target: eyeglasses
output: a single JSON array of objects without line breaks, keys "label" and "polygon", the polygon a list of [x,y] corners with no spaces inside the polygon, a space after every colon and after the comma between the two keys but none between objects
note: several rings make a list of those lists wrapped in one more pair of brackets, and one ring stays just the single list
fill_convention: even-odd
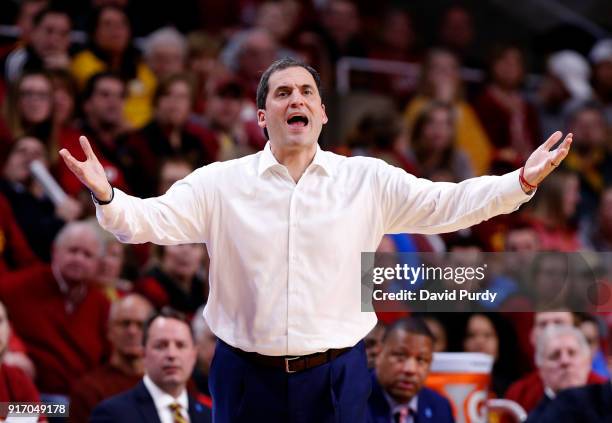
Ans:
[{"label": "eyeglasses", "polygon": [[47,91],[27,90],[22,90],[18,92],[20,97],[28,99],[41,100],[41,101],[50,99],[51,97],[51,93]]}]

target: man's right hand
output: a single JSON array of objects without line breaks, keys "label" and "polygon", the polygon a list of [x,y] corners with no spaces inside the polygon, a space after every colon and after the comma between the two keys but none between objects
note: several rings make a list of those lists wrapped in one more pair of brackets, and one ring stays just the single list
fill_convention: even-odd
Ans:
[{"label": "man's right hand", "polygon": [[81,146],[86,156],[86,160],[82,162],[75,159],[67,149],[62,149],[59,153],[68,167],[75,175],[93,194],[99,201],[109,201],[112,197],[112,188],[107,178],[103,167],[93,152],[89,142],[85,136],[81,136],[79,139]]}]

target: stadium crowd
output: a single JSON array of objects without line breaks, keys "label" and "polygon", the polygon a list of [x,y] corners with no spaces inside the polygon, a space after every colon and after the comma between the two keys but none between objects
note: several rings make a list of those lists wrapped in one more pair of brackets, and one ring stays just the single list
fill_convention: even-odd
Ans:
[{"label": "stadium crowd", "polygon": [[[459,182],[470,177],[518,169],[533,149],[557,129],[575,134],[568,158],[539,188],[533,200],[515,213],[494,218],[468,230],[444,235],[395,234],[384,237],[380,252],[509,252],[530,256],[539,252],[586,253],[590,267],[611,275],[612,254],[612,39],[593,40],[583,51],[552,47],[534,61],[534,51],[515,40],[491,40],[486,55],[474,48],[479,28],[469,7],[453,4],[441,14],[434,40],[419,38],[418,12],[397,7],[390,1],[371,2],[346,0],[309,1],[283,0],[187,1],[168,11],[143,13],[140,2],[127,0],[92,0],[88,2],[21,0],[15,10],[16,39],[7,38],[0,48],[0,325],[0,402],[46,400],[70,405],[69,421],[84,422],[103,400],[143,383],[171,393],[170,386],[185,388],[204,412],[212,406],[207,379],[216,340],[201,314],[209,292],[206,245],[159,246],[122,244],[97,226],[90,194],[59,159],[58,151],[64,147],[83,160],[78,137],[86,134],[112,185],[140,197],[157,196],[198,167],[260,151],[267,141],[256,121],[255,93],[261,72],[276,59],[287,56],[303,59],[321,72],[328,112],[339,124],[324,131],[321,146],[340,154],[376,156],[413,174],[436,181]],[[365,340],[373,376],[372,415],[418,415],[430,400],[441,421],[451,421],[450,412],[431,398],[423,386],[434,351],[484,352],[494,357],[490,396],[517,401],[530,415],[530,421],[552,421],[555,412],[571,413],[555,402],[561,391],[595,384],[607,387],[608,410],[612,403],[609,380],[612,369],[612,308],[573,310],[565,304],[547,304],[527,312],[508,306],[501,312],[484,309],[468,313],[434,313],[408,317],[411,311],[379,314],[380,323]],[[174,358],[181,368],[170,382],[156,371],[154,340],[166,335],[169,321],[180,334],[186,323],[194,337],[185,336],[186,359]],[[347,56],[415,65],[416,74],[375,74],[360,69],[350,72],[351,92],[339,94],[337,67]],[[54,176],[66,195],[53,197],[31,170],[37,160]],[[401,365],[414,359],[410,349],[400,358],[392,351],[409,344],[421,348],[414,365]],[[560,266],[540,264],[544,278]],[[162,315],[150,321],[154,310]]]}]

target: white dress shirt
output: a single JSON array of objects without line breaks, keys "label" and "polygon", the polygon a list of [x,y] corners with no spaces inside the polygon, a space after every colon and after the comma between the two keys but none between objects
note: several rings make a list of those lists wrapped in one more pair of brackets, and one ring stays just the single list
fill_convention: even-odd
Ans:
[{"label": "white dress shirt", "polygon": [[181,407],[181,413],[184,419],[188,422],[190,421],[188,411],[188,398],[187,391],[184,389],[182,393],[176,398],[162,390],[152,381],[148,375],[145,375],[143,379],[144,384],[153,400],[161,423],[174,423],[174,418],[173,413],[170,407],[171,404],[178,403]]},{"label": "white dress shirt", "polygon": [[204,313],[212,332],[231,346],[268,355],[300,355],[354,345],[367,334],[377,321],[374,313],[361,312],[360,252],[375,252],[384,234],[405,232],[427,234],[453,231],[473,225],[498,214],[512,212],[530,198],[520,187],[518,170],[503,176],[486,176],[470,179],[458,184],[433,182],[415,177],[378,159],[363,157],[345,157],[318,149],[312,162],[296,184],[285,167],[277,162],[268,144],[263,151],[231,161],[216,163],[200,168],[171,187],[165,195],[145,200],[129,196],[117,189],[110,205],[96,206],[99,223],[123,242],[136,243],[151,242],[159,244],[206,243],[210,257],[210,294]]}]

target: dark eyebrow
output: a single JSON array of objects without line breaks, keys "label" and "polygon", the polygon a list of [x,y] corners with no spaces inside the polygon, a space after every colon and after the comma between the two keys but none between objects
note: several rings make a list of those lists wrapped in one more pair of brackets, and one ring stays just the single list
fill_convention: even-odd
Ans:
[{"label": "dark eyebrow", "polygon": [[[292,90],[292,86],[286,85],[282,85],[278,87],[273,91],[276,92],[286,90]],[[310,84],[304,84],[299,87],[303,90],[305,89],[309,89],[314,90],[314,87]]]}]

